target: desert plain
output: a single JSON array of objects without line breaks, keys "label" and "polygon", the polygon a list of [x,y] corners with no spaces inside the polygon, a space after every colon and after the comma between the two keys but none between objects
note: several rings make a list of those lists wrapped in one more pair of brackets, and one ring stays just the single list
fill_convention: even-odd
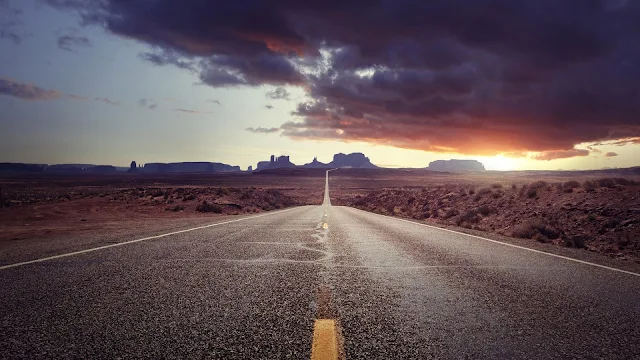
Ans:
[{"label": "desert plain", "polygon": [[[567,247],[608,257],[620,263],[640,264],[640,168],[617,170],[585,171],[538,171],[467,173],[459,174],[410,169],[341,169],[330,173],[330,196],[332,205],[350,206],[385,215],[400,217],[485,237],[508,239],[531,246]],[[150,235],[210,223],[213,219],[230,218],[301,205],[318,205],[322,203],[325,169],[279,169],[252,173],[193,174],[117,174],[109,175],[39,174],[3,175],[0,179],[2,194],[0,213],[0,263],[21,260],[20,247],[27,242],[58,251],[77,243],[91,244],[99,239],[126,237],[131,230]]]}]

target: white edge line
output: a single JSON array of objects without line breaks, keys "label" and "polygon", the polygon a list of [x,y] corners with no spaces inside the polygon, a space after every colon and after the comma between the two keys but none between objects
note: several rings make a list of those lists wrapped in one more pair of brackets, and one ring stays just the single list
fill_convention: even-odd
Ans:
[{"label": "white edge line", "polygon": [[388,218],[413,224],[449,232],[475,238],[486,241],[532,252],[546,255],[571,261],[596,267],[640,277],[640,273],[624,270],[594,263],[569,257],[555,254],[530,248],[495,240],[482,237],[457,231],[439,227],[399,218],[370,212],[352,207],[348,207],[350,208],[370,214],[372,214]]},{"label": "white edge line", "polygon": [[165,237],[173,235],[216,226],[267,216],[273,215],[299,208],[294,206],[293,208],[247,217],[201,226],[167,233],[143,238],[123,242],[101,246],[93,248],[58,255],[11,264],[0,266],[0,270],[3,270],[15,267],[57,259],[86,253],[130,244],[143,241]]}]

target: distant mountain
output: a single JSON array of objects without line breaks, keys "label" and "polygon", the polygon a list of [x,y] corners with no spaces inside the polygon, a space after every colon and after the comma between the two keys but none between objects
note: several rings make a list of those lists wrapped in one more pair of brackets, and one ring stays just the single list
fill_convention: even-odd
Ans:
[{"label": "distant mountain", "polygon": [[145,173],[205,173],[226,172],[241,171],[239,166],[234,166],[222,163],[202,162],[179,162],[177,163],[146,163],[140,172]]},{"label": "distant mountain", "polygon": [[444,172],[482,172],[486,171],[482,163],[476,160],[461,160],[453,159],[451,160],[438,160],[431,162],[427,168],[428,170]]},{"label": "distant mountain", "polygon": [[270,161],[262,161],[257,163],[256,171],[260,171],[269,169],[290,168],[294,168],[297,166],[291,162],[288,156],[280,156],[276,158],[274,155],[271,155]]},{"label": "distant mountain", "polygon": [[328,168],[331,166],[328,164],[326,164],[318,161],[317,158],[314,158],[312,162],[303,165],[300,167],[307,168]]},{"label": "distant mountain", "polygon": [[332,163],[327,164],[331,167],[338,168],[370,168],[368,169],[379,168],[370,162],[369,158],[362,153],[352,153],[347,155],[342,153],[339,153],[334,155]]},{"label": "distant mountain", "polygon": [[0,172],[25,173],[42,172],[46,169],[47,165],[43,164],[36,164],[14,163],[0,163]]}]

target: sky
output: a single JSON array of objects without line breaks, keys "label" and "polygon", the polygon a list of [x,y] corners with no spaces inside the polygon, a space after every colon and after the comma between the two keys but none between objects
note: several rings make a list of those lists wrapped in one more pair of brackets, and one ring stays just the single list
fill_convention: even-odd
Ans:
[{"label": "sky", "polygon": [[561,1],[551,0],[430,0],[309,0],[235,1],[165,0],[0,0],[0,162],[111,164],[124,167],[131,163],[195,161],[221,162],[246,168],[273,155],[289,155],[293,163],[330,162],[334,153],[363,152],[374,164],[386,167],[424,167],[436,159],[478,159],[490,170],[564,169],[592,169],[640,166],[640,1],[608,0]]}]

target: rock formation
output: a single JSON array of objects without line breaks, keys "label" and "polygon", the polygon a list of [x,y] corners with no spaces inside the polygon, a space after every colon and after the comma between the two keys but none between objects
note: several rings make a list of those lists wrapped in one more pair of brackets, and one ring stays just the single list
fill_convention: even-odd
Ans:
[{"label": "rock formation", "polygon": [[438,160],[431,162],[427,168],[428,170],[444,172],[484,172],[485,170],[483,164],[476,160],[461,160],[453,159],[451,160]]},{"label": "rock formation", "polygon": [[256,170],[259,171],[268,169],[289,168],[294,168],[297,166],[291,162],[288,156],[280,156],[276,158],[274,155],[271,155],[270,161],[262,161],[257,164]]},{"label": "rock formation", "polygon": [[226,172],[241,171],[239,166],[234,166],[220,163],[204,162],[180,162],[178,163],[146,163],[142,171],[145,173],[207,173]]},{"label": "rock formation", "polygon": [[317,158],[318,157],[314,157],[313,161],[310,163],[305,164],[300,167],[307,168],[329,168],[329,164],[326,164],[318,161]]},{"label": "rock formation", "polygon": [[369,159],[362,153],[352,153],[347,155],[342,153],[339,153],[334,155],[332,163],[327,164],[331,167],[338,168],[378,168],[377,166],[372,164]]}]

